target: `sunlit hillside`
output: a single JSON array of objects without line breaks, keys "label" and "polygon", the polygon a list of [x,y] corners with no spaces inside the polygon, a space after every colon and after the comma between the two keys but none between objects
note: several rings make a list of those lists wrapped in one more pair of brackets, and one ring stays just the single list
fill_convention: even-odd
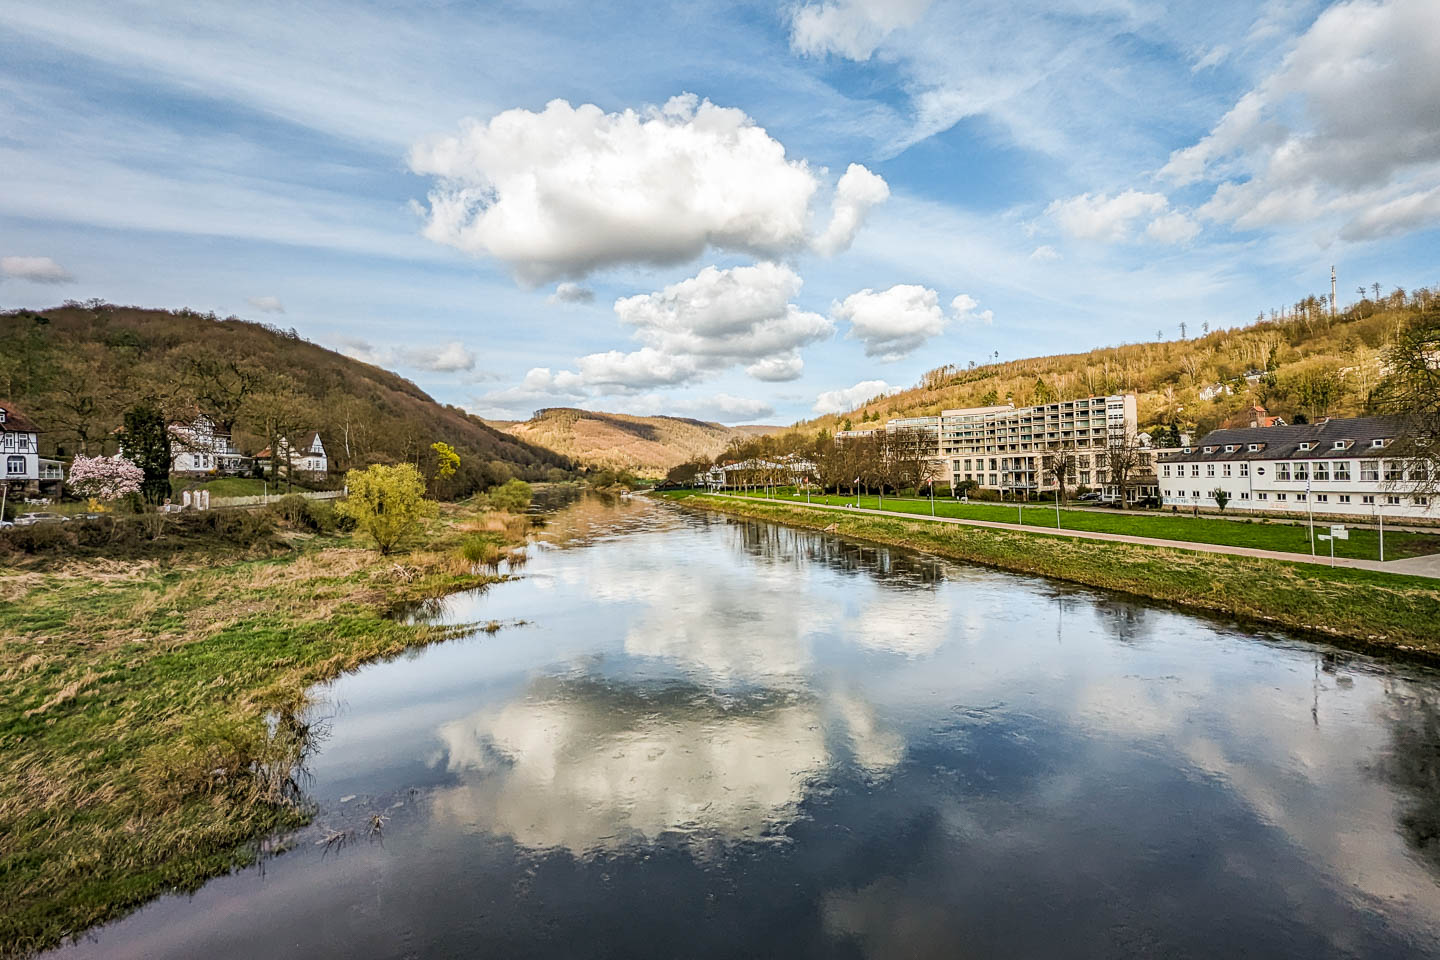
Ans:
[{"label": "sunlit hillside", "polygon": [[1120,392],[1137,393],[1141,427],[1172,424],[1201,433],[1245,416],[1248,407],[1257,403],[1288,420],[1356,414],[1364,411],[1383,369],[1385,346],[1408,319],[1438,297],[1424,287],[1410,294],[1400,289],[1385,297],[1366,298],[1331,315],[1324,302],[1314,297],[1240,328],[1201,331],[1189,338],[1104,347],[1085,353],[1039,357],[965,367],[943,366],[928,372],[915,387],[865,402],[852,411],[802,422],[798,428],[832,430],[900,416],[930,415],[951,408],[1012,402],[1022,405],[1054,399]]},{"label": "sunlit hillside", "polygon": [[523,440],[560,453],[586,465],[630,470],[649,475],[660,475],[675,465],[700,457],[713,457],[723,451],[734,437],[766,432],[774,427],[728,427],[718,423],[664,416],[644,417],[594,412],[571,408],[551,408],[539,411],[531,420],[520,422],[494,421],[495,425]]}]

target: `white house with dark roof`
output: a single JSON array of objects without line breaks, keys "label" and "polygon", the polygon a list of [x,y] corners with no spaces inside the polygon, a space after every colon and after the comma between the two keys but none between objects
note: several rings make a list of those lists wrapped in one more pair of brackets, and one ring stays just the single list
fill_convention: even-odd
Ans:
[{"label": "white house with dark roof", "polygon": [[1431,462],[1395,455],[1394,444],[1404,439],[1399,423],[1386,417],[1330,419],[1314,424],[1216,430],[1205,436],[1199,444],[1160,456],[1156,465],[1163,505],[1183,508],[1217,509],[1216,489],[1228,495],[1227,511],[1272,512],[1367,518],[1383,513],[1385,517],[1440,520],[1440,506],[1431,492]]},{"label": "white house with dark roof", "polygon": [[59,461],[43,458],[39,454],[38,438],[41,432],[38,426],[8,401],[0,401],[0,482],[22,491],[57,492],[64,479],[64,469]]},{"label": "white house with dark roof", "polygon": [[217,429],[217,425],[208,417],[202,414],[189,423],[173,423],[169,427],[174,455],[171,472],[178,474],[201,475],[214,473],[237,474],[247,470],[252,460],[234,447],[231,436]]},{"label": "white house with dark roof", "polygon": [[[277,445],[277,460],[282,476],[290,466],[298,473],[304,473],[319,477],[327,476],[329,468],[328,456],[319,433],[315,431],[308,431],[301,442],[291,450],[289,440],[282,437]],[[256,454],[256,459],[262,462],[268,472],[271,451],[268,447]]]}]

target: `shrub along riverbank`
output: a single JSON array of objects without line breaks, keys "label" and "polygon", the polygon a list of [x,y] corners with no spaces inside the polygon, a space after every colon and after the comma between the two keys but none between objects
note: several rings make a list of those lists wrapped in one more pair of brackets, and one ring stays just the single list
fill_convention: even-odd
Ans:
[{"label": "shrub along riverbank", "polygon": [[[406,622],[392,610],[498,579],[466,557],[494,558],[526,537],[528,517],[449,504],[407,548],[381,558],[360,535],[337,530],[327,511],[311,515],[301,502],[263,517],[214,514],[217,524],[243,523],[247,545],[234,551],[199,548],[144,559],[68,558],[47,549],[7,557],[0,570],[0,955],[24,955],[117,915],[166,890],[195,888],[210,876],[255,858],[257,838],[304,823],[309,814],[291,776],[310,736],[305,726],[306,689],[364,663],[455,635],[456,630]],[[219,537],[214,531],[175,526],[161,536]]]},{"label": "shrub along riverbank", "polygon": [[1058,535],[970,527],[816,509],[780,502],[711,497],[688,490],[656,495],[691,507],[814,529],[834,527],[837,533],[875,542],[924,550],[941,556],[1118,591],[1194,609],[1212,611],[1314,633],[1355,646],[1399,650],[1440,658],[1440,591],[1433,579],[1128,544],[1067,539]]}]

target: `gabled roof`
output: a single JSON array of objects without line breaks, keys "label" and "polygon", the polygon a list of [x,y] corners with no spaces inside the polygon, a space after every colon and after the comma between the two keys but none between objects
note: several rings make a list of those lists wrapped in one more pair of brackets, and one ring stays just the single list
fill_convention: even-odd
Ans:
[{"label": "gabled roof", "polygon": [[0,424],[0,432],[8,431],[20,433],[41,432],[38,426],[8,401],[0,401],[0,409],[4,410],[6,414],[4,422]]},{"label": "gabled roof", "polygon": [[[1394,440],[1403,437],[1403,425],[1399,420],[1382,417],[1330,419],[1320,423],[1259,428],[1232,428],[1212,431],[1189,451],[1162,455],[1161,461],[1324,459],[1333,456],[1348,458],[1385,457],[1388,447],[1372,447],[1373,440]],[[1333,445],[1338,441],[1350,441],[1346,448],[1338,451]],[[1249,451],[1249,445],[1261,444],[1259,451]],[[1301,444],[1313,444],[1309,449],[1301,449]],[[1236,447],[1227,453],[1226,446]]]}]

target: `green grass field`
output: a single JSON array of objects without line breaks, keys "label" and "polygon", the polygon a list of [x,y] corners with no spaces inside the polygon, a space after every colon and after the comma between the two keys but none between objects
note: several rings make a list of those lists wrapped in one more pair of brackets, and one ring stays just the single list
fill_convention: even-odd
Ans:
[{"label": "green grass field", "polygon": [[[1061,508],[1060,528],[1306,554],[1310,553],[1309,527],[1302,524],[1269,523],[1261,520],[1232,520],[1145,511],[1127,514]],[[934,502],[935,516],[1016,524],[1028,527],[1056,529],[1055,505],[974,502],[964,503],[938,497]],[[1440,553],[1440,534],[1385,532],[1385,560]],[[1350,528],[1350,539],[1335,541],[1335,557],[1379,559],[1379,531]],[[930,516],[931,500],[884,498],[883,509],[897,513]],[[811,496],[811,503],[837,506],[853,502],[864,508],[880,509],[879,497]],[[804,494],[787,493],[774,499],[806,503]],[[1316,535],[1328,533],[1330,521],[1316,518]],[[1330,542],[1317,540],[1316,554],[1329,556]],[[766,500],[763,493],[742,495]]]}]

